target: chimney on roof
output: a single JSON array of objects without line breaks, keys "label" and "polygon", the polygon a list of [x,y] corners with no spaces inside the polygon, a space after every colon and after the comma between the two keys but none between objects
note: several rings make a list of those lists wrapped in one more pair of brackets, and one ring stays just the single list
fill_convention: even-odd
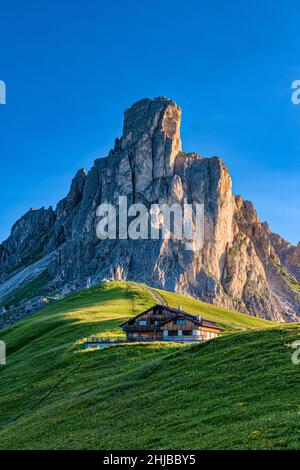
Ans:
[{"label": "chimney on roof", "polygon": [[180,311],[182,311],[182,306],[180,304],[178,307],[178,311],[182,312]]},{"label": "chimney on roof", "polygon": [[200,322],[201,322],[202,318],[201,319],[201,315],[196,315],[196,320]]}]

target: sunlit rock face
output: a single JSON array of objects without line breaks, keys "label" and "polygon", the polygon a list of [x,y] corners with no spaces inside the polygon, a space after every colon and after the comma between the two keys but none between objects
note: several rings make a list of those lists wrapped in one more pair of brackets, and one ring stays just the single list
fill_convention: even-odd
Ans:
[{"label": "sunlit rock face", "polygon": [[173,175],[173,170],[176,157],[181,150],[180,128],[181,114],[181,110],[173,101],[163,98],[159,98],[152,101],[148,99],[143,100],[137,103],[125,112],[123,134],[121,142],[121,146],[126,158],[128,158],[131,169],[131,173],[135,176],[135,191],[142,192],[150,185],[153,180]]},{"label": "sunlit rock face", "polygon": [[[196,297],[205,301],[253,315],[280,321],[295,321],[300,314],[300,296],[296,279],[300,280],[300,245],[296,248],[270,231],[266,223],[261,223],[252,204],[232,194],[231,177],[225,164],[218,157],[204,158],[194,153],[182,152],[180,133],[181,111],[178,105],[168,98],[160,97],[153,100],[143,99],[125,111],[122,137],[116,139],[114,147],[106,158],[97,159],[88,173],[81,169],[73,179],[69,193],[57,206],[56,210],[49,209],[27,214],[14,226],[10,238],[0,246],[0,273],[2,282],[30,264],[43,257],[48,260],[48,271],[54,280],[77,287],[84,286],[88,277],[97,282],[106,279],[133,280]],[[119,196],[127,196],[128,204],[142,203],[149,208],[151,204],[204,204],[204,247],[190,252],[180,240],[99,240],[96,235],[97,218],[96,209],[102,203],[118,204]],[[31,241],[35,235],[39,242],[39,251]]]}]

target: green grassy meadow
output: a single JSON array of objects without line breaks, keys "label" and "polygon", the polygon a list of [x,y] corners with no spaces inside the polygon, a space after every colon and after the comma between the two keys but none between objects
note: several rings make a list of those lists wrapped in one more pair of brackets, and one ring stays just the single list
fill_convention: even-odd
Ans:
[{"label": "green grassy meadow", "polygon": [[213,320],[223,325],[227,330],[230,326],[242,328],[258,328],[276,326],[278,325],[274,322],[254,317],[234,311],[232,311],[209,304],[203,302],[198,300],[169,292],[155,289],[165,300],[170,307],[178,307],[178,305],[182,305],[183,309],[189,313],[197,315],[201,315],[208,319]]},{"label": "green grassy meadow", "polygon": [[7,365],[0,368],[0,449],[291,449],[300,449],[300,366],[293,365],[291,343],[300,337],[299,325],[282,325],[250,317],[163,291],[159,291],[171,307],[181,304],[184,310],[213,319],[225,325],[224,335],[207,343],[191,345],[170,343],[124,344],[101,350],[83,351],[83,340],[92,335],[115,337],[122,334],[119,325],[127,319],[155,303],[151,294],[140,286],[121,282],[110,282],[70,296],[0,332],[0,337],[7,345]]}]

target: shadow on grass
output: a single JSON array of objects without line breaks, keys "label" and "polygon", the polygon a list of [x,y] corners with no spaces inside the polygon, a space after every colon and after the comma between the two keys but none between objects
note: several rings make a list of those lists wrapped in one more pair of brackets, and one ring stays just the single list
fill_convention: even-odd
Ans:
[{"label": "shadow on grass", "polygon": [[39,323],[19,325],[14,326],[1,335],[1,339],[6,342],[7,351],[7,355],[10,356],[19,352],[23,354],[31,352],[45,351],[48,347],[52,349],[58,346],[70,347],[80,340],[84,339],[91,336],[101,335],[101,333],[106,333],[111,332],[114,334],[119,329],[120,337],[122,333],[120,326],[122,319],[104,320],[100,320],[92,322],[84,322],[78,318],[66,317],[61,317]]}]

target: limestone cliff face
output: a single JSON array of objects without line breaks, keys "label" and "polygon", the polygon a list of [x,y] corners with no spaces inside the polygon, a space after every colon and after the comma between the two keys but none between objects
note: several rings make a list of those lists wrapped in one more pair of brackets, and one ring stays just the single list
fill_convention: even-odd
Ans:
[{"label": "limestone cliff face", "polygon": [[[194,296],[206,301],[254,315],[284,321],[294,321],[300,314],[300,289],[295,278],[300,274],[300,244],[297,249],[270,232],[267,224],[261,224],[251,203],[232,195],[231,177],[224,163],[218,157],[208,158],[182,152],[180,134],[181,109],[172,101],[161,97],[153,100],[145,99],[133,105],[125,114],[122,138],[116,139],[114,148],[107,157],[96,160],[91,170],[87,174],[81,169],[74,178],[68,195],[58,205],[55,211],[51,209],[27,213],[15,226],[10,237],[0,248],[0,273],[2,282],[15,271],[20,271],[31,262],[44,257],[49,260],[48,271],[55,280],[79,287],[90,277],[96,282],[105,279],[129,279],[144,282],[170,290]],[[153,203],[204,204],[204,223],[205,236],[203,249],[188,252],[183,242],[176,240],[99,240],[96,235],[97,218],[96,210],[100,203],[118,203],[119,196],[128,196],[128,203],[142,203],[148,207]]]},{"label": "limestone cliff face", "polygon": [[38,210],[31,209],[19,220],[15,224],[12,229],[10,237],[0,246],[0,282],[7,278],[13,272],[31,264],[41,258],[44,252],[45,246],[49,241],[55,218],[55,213],[51,207],[47,210],[43,208]]},{"label": "limestone cliff face", "polygon": [[286,260],[286,264],[288,268],[294,275],[299,282],[300,280],[300,241],[297,246],[292,248],[287,259]]}]

